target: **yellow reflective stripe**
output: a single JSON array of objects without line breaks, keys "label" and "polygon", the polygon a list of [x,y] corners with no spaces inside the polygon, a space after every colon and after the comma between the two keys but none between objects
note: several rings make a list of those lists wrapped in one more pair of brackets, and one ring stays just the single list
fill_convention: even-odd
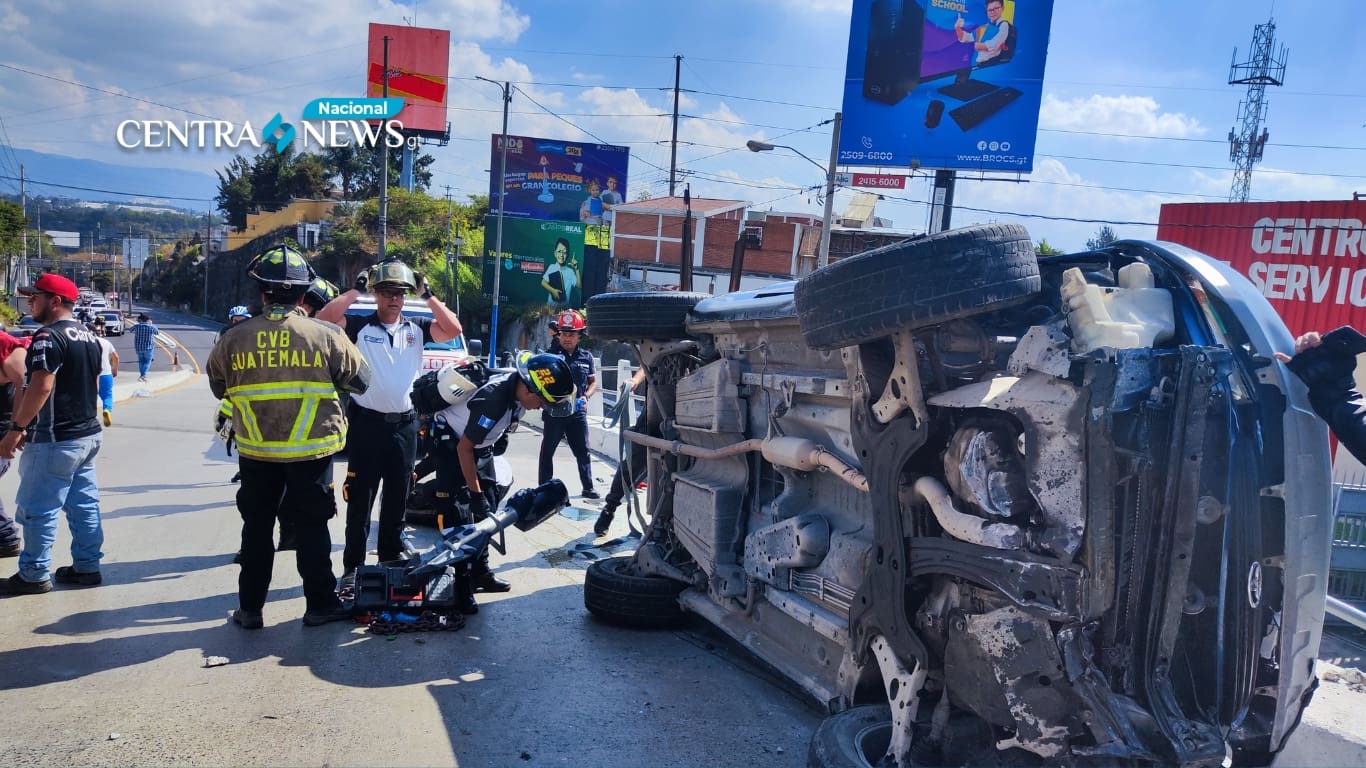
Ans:
[{"label": "yellow reflective stripe", "polygon": [[291,441],[238,441],[238,451],[244,456],[260,458],[300,458],[314,456],[319,454],[335,452],[341,449],[344,441],[342,435],[331,435],[299,443]]},{"label": "yellow reflective stripe", "polygon": [[304,398],[291,432],[291,441],[298,443],[306,440],[307,436],[311,430],[318,407],[319,398],[315,397]]},{"label": "yellow reflective stripe", "polygon": [[248,395],[284,393],[325,395],[329,393],[335,394],[335,386],[329,382],[305,381],[280,381],[276,382],[253,384],[242,384],[227,388],[227,396],[231,399],[237,399],[235,395]]},{"label": "yellow reflective stripe", "polygon": [[225,399],[220,400],[219,413],[225,416],[232,417],[232,404],[226,397]]},{"label": "yellow reflective stripe", "polygon": [[239,432],[236,439],[239,444],[244,441],[259,441],[263,439],[255,414],[251,411],[249,402],[238,400],[235,405],[241,424],[235,425]]}]

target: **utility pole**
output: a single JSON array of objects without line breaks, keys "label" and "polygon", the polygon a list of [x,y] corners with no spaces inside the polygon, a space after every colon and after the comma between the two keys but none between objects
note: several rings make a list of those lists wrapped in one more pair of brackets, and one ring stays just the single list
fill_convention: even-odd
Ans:
[{"label": "utility pole", "polygon": [[[503,102],[502,131],[498,139],[501,156],[497,187],[498,204],[495,245],[493,299],[491,318],[489,354],[489,365],[494,367],[497,353],[497,338],[501,287],[503,234],[506,166],[508,143],[508,118],[511,95],[511,82],[505,82],[500,85]],[[476,79],[499,85],[495,81],[476,75]]]},{"label": "utility pole", "polygon": [[823,223],[819,246],[817,268],[823,268],[829,264],[829,254],[831,235],[833,224],[833,209],[837,170],[838,150],[842,125],[842,112],[836,112],[833,121],[832,141],[827,174],[823,215]]},{"label": "utility pole", "polygon": [[459,314],[458,277],[457,272],[458,266],[453,253],[454,240],[453,233],[453,211],[451,193],[451,187],[445,184],[447,205],[446,250],[446,258],[448,269],[448,302],[454,301],[457,318]]},{"label": "utility pole", "polygon": [[22,239],[22,263],[24,268],[26,276],[28,272],[27,241],[27,231],[28,227],[27,223],[26,200],[26,178],[24,165],[21,162],[20,170],[21,211],[23,215],[24,225]]},{"label": "utility pole", "polygon": [[1278,86],[1283,84],[1288,50],[1283,46],[1273,53],[1275,26],[1274,19],[1254,27],[1250,61],[1238,63],[1235,47],[1228,81],[1230,85],[1247,85],[1246,95],[1239,105],[1238,116],[1241,126],[1229,131],[1230,160],[1235,165],[1230,196],[1230,202],[1246,202],[1250,195],[1250,186],[1253,167],[1261,161],[1269,133],[1262,125],[1267,113],[1265,90],[1267,85]]},{"label": "utility pole", "polygon": [[672,131],[670,169],[669,182],[669,196],[674,197],[676,184],[676,165],[679,113],[680,86],[681,64],[682,55],[675,55],[675,76]]},{"label": "utility pole", "polygon": [[208,286],[209,264],[207,248],[207,241],[211,234],[211,211],[206,211],[206,238],[204,243],[201,247],[201,254],[204,271],[203,298],[203,313],[206,318],[210,316],[208,305]]},{"label": "utility pole", "polygon": [[[381,149],[381,165],[379,199],[378,206],[378,236],[377,241],[378,261],[386,260],[387,240],[387,215],[388,197],[387,192],[389,164],[389,148],[387,138],[388,121],[387,116],[382,122],[383,137]],[[383,39],[383,63],[382,96],[387,99],[389,92],[389,47],[390,37],[386,35]]]}]

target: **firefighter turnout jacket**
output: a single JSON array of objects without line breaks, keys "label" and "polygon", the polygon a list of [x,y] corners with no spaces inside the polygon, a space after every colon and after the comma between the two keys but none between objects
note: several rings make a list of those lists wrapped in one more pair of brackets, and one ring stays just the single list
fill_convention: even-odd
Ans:
[{"label": "firefighter turnout jacket", "polygon": [[234,433],[239,455],[263,461],[288,462],[316,459],[337,453],[345,443],[346,421],[337,391],[364,392],[370,369],[355,346],[337,326],[309,318],[301,307],[274,305],[223,335],[211,352],[206,366],[213,395],[231,400]]}]

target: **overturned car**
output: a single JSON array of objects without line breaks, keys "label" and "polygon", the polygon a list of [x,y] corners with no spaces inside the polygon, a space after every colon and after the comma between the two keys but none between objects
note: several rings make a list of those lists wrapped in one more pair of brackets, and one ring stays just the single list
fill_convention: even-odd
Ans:
[{"label": "overturned car", "polygon": [[636,343],[649,376],[648,432],[627,437],[648,447],[647,527],[635,554],[597,562],[585,576],[585,607],[603,620],[633,626],[668,625],[690,612],[717,626],[830,710],[810,746],[811,766],[1039,764],[1259,765],[1269,761],[1296,724],[1314,689],[1329,549],[1330,469],[1325,427],[1313,416],[1302,388],[1271,355],[1294,347],[1284,324],[1244,277],[1206,256],[1170,243],[1121,241],[1097,251],[1038,259],[1022,226],[994,225],[955,230],[853,256],[791,283],[719,297],[671,293],[604,294],[589,300],[589,333]]}]

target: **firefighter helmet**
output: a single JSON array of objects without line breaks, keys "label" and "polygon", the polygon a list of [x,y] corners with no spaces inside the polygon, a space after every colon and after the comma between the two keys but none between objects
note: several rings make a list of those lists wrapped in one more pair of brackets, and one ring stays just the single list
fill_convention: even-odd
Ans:
[{"label": "firefighter helmet", "polygon": [[324,278],[319,277],[315,279],[306,292],[304,299],[306,305],[316,314],[339,293],[337,286]]},{"label": "firefighter helmet", "polygon": [[300,252],[287,246],[279,245],[267,250],[252,260],[247,267],[246,274],[260,284],[263,291],[304,289],[316,278],[316,274]]},{"label": "firefighter helmet", "polygon": [[571,415],[574,411],[576,390],[569,367],[563,358],[556,355],[543,353],[534,355],[526,350],[517,355],[516,365],[519,376],[530,390],[535,393],[546,403],[545,411],[548,416],[562,417]]},{"label": "firefighter helmet", "polygon": [[401,288],[407,292],[413,293],[417,292],[417,279],[412,269],[402,261],[395,259],[391,259],[372,265],[369,287],[372,291],[381,288]]},{"label": "firefighter helmet", "polygon": [[566,309],[557,315],[553,323],[553,327],[559,331],[572,331],[583,332],[586,326],[586,321],[583,313],[576,309]]}]

